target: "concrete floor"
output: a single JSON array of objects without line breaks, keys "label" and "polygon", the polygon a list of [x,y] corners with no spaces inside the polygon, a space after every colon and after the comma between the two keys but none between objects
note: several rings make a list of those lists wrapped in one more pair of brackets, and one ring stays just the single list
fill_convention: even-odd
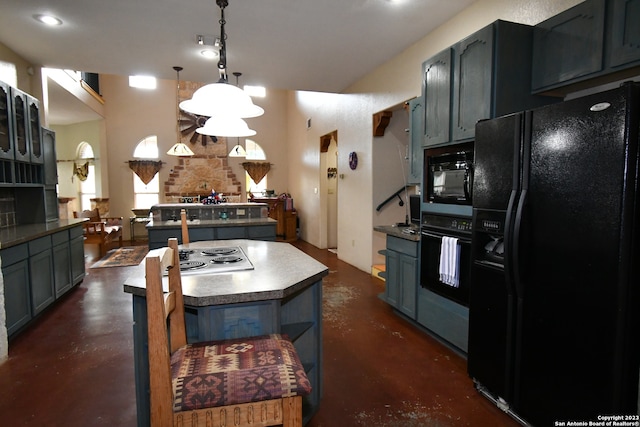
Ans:
[{"label": "concrete floor", "polygon": [[[519,425],[477,393],[466,373],[466,363],[463,358],[397,315],[377,295],[385,289],[383,282],[337,259],[336,254],[316,248],[304,242],[294,244],[329,267],[330,273],[325,279],[323,305],[324,393],[319,410],[307,427],[374,426],[378,427],[449,426],[515,426]],[[82,283],[41,315],[39,319],[10,343],[8,360],[0,366],[0,424],[10,426],[136,426],[136,415],[134,388],[131,296],[122,292],[122,284],[131,270],[127,267],[89,269],[98,257],[92,246],[86,246],[87,275]]]}]

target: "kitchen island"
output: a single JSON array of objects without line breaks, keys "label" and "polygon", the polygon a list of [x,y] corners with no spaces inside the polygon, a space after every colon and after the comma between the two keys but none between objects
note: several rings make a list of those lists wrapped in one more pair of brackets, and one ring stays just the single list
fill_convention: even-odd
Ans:
[{"label": "kitchen island", "polygon": [[[286,333],[293,342],[313,388],[312,393],[303,399],[303,415],[305,424],[317,410],[322,394],[322,278],[328,274],[328,268],[289,244],[285,243],[240,239],[242,240],[204,241],[181,245],[179,249],[199,251],[203,249],[239,246],[253,265],[253,269],[229,272],[213,273],[208,270],[200,274],[182,274],[187,333],[189,343],[204,341],[253,336],[272,333]],[[144,261],[124,283],[124,291],[133,295],[134,349],[138,426],[149,426],[149,412],[147,346],[147,329]]]}]

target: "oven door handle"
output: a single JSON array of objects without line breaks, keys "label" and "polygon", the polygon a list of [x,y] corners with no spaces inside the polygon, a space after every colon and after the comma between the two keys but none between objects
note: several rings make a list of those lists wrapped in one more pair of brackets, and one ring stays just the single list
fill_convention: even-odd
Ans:
[{"label": "oven door handle", "polygon": [[[421,235],[428,237],[441,239],[441,238],[447,236],[443,234],[438,234],[430,232],[425,231],[421,231]],[[465,244],[471,244],[471,239],[464,238],[455,236],[449,236],[457,238],[460,243]]]}]

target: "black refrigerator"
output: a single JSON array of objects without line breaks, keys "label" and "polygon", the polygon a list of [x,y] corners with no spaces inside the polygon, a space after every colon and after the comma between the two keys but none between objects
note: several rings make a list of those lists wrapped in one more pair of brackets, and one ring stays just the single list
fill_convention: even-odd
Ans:
[{"label": "black refrigerator", "polygon": [[479,391],[522,422],[537,426],[555,425],[555,421],[598,421],[598,415],[637,415],[640,351],[638,269],[640,265],[638,245],[638,147],[640,88],[637,84],[625,83],[620,88],[478,123],[476,129],[473,199],[473,240],[469,316],[468,371]]}]

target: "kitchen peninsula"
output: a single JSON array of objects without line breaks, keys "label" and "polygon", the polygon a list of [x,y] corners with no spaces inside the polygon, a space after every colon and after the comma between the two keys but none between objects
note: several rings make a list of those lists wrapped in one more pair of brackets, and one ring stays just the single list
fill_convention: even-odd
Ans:
[{"label": "kitchen peninsula", "polygon": [[[322,393],[322,278],[328,274],[328,268],[288,243],[240,239],[236,240],[201,241],[179,246],[181,250],[199,252],[203,250],[227,247],[240,247],[254,268],[231,272],[211,273],[211,269],[199,274],[182,274],[182,281],[188,342],[196,342],[277,333],[287,334],[293,342],[313,388],[312,393],[304,399],[303,414],[305,424],[317,410]],[[133,300],[134,334],[134,350],[138,420],[138,426],[149,426],[148,368],[146,348],[147,338],[147,328],[144,261],[124,283],[124,292],[132,294]]]},{"label": "kitchen peninsula", "polygon": [[190,242],[210,240],[239,239],[250,239],[275,241],[277,221],[268,217],[268,205],[263,203],[230,203],[210,204],[188,203],[155,204],[151,209],[151,220],[146,226],[149,238],[149,248],[154,249],[166,246],[168,237],[176,237],[182,244],[180,213],[182,209],[186,210]]}]

